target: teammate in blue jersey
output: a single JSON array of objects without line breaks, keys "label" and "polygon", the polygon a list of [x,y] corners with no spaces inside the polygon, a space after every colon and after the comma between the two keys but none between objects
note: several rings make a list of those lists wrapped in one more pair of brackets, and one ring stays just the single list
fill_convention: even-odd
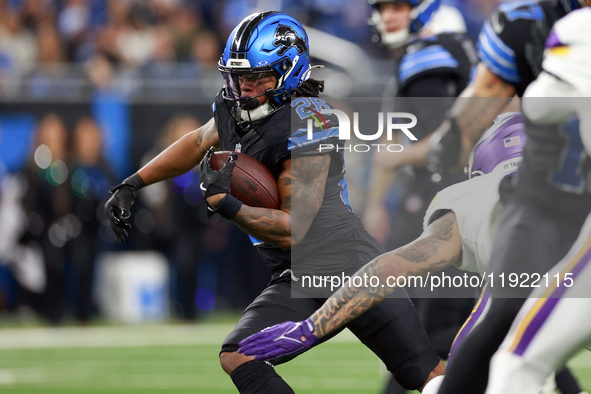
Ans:
[{"label": "teammate in blue jersey", "polygon": [[[372,10],[372,22],[382,43],[392,49],[398,65],[396,75],[396,100],[393,108],[385,108],[389,111],[413,113],[419,121],[412,133],[421,141],[440,123],[453,103],[453,98],[458,96],[469,83],[470,74],[477,61],[475,49],[468,36],[464,33],[465,27],[461,14],[454,8],[440,5],[440,0],[405,0],[401,1],[383,0],[369,0]],[[430,174],[423,166],[417,165],[411,171],[398,172],[397,186],[405,189],[396,211],[389,214],[385,202],[396,174],[393,170],[405,164],[414,164],[412,158],[405,158],[404,153],[377,152],[375,162],[383,161],[384,165],[375,165],[372,169],[369,198],[364,214],[364,221],[370,233],[389,248],[405,244],[420,234],[422,218],[429,202],[438,191],[451,184],[463,180],[461,175],[446,177],[436,184],[432,183]],[[426,98],[439,98],[426,106]],[[408,143],[405,139],[399,143]]]},{"label": "teammate in blue jersey", "polygon": [[368,0],[372,10],[371,24],[376,28],[376,36],[381,43],[392,49],[397,59],[398,66],[397,75],[397,97],[455,97],[467,86],[472,68],[476,62],[476,55],[471,41],[465,33],[465,24],[459,11],[452,7],[440,5],[440,0]]},{"label": "teammate in blue jersey", "polygon": [[[275,12],[259,12],[246,17],[231,33],[218,66],[225,80],[225,86],[215,99],[212,119],[202,127],[186,135],[114,189],[105,209],[118,240],[122,241],[128,236],[130,209],[135,195],[141,187],[185,173],[201,162],[201,186],[211,212],[231,220],[250,236],[271,272],[271,283],[247,308],[237,325],[224,341],[220,354],[220,363],[241,393],[293,393],[292,389],[275,371],[273,366],[291,358],[276,359],[265,362],[237,353],[238,343],[248,336],[270,325],[287,320],[301,320],[315,311],[326,298],[312,298],[299,292],[293,284],[301,275],[316,271],[350,273],[382,252],[380,246],[364,229],[358,217],[351,211],[347,201],[343,154],[335,148],[342,145],[332,119],[327,119],[327,127],[315,130],[311,138],[307,139],[307,133],[292,129],[291,118],[302,114],[303,109],[328,106],[323,100],[315,97],[323,90],[323,82],[311,79],[307,35],[300,23],[290,16]],[[420,389],[434,377],[443,373],[444,367],[427,339],[416,312],[408,298],[391,299],[349,324],[348,328],[381,359],[402,385],[409,389]],[[245,153],[263,163],[277,180],[281,202],[280,209],[255,208],[242,203],[229,194],[231,173],[237,159],[232,153],[222,169],[214,172],[208,165],[214,150],[210,147]],[[319,143],[334,145],[333,149],[319,149]]]}]

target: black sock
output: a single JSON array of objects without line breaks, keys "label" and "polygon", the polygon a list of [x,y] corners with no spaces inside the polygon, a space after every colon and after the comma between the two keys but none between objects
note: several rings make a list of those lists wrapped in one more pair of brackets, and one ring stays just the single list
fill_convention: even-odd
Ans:
[{"label": "black sock", "polygon": [[385,388],[383,389],[382,394],[406,394],[407,390],[400,385],[391,374],[390,374],[388,382]]},{"label": "black sock", "polygon": [[230,375],[233,382],[241,394],[292,394],[296,393],[291,388],[275,371],[273,366],[266,362],[253,360],[240,365]]},{"label": "black sock", "polygon": [[583,391],[580,387],[576,379],[572,374],[568,367],[564,367],[561,371],[556,373],[555,379],[557,388],[559,389],[562,394],[578,394]]}]

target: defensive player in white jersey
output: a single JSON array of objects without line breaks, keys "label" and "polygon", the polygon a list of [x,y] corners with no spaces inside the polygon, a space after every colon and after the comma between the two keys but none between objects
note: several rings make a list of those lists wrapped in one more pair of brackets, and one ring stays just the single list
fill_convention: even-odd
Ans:
[{"label": "defensive player in white jersey", "polygon": [[[577,240],[567,255],[542,280],[541,287],[535,290],[521,309],[502,345],[493,357],[490,371],[491,375],[486,393],[519,394],[538,393],[547,376],[562,365],[580,349],[591,344],[591,239],[591,214],[585,223]],[[549,39],[555,43],[546,53],[542,73],[527,89],[524,98],[524,111],[531,120],[540,124],[549,124],[567,121],[574,114],[579,118],[581,138],[588,154],[591,153],[591,55],[591,36],[588,29],[591,22],[591,9],[583,9],[571,13],[557,22]],[[536,97],[554,97],[559,99],[540,99]]]},{"label": "defensive player in white jersey", "polygon": [[[377,257],[357,272],[355,276],[378,277],[381,284],[389,283],[388,278],[394,276],[424,275],[455,265],[463,269],[484,274],[489,263],[499,203],[498,187],[501,180],[512,173],[521,159],[522,151],[526,138],[520,113],[506,113],[496,118],[494,124],[484,134],[471,153],[468,169],[469,180],[446,188],[435,197],[426,214],[423,233],[414,241],[400,248]],[[380,302],[395,290],[393,286],[355,287],[353,282],[340,289],[304,322],[285,322],[266,329],[242,341],[239,352],[264,360],[301,351],[310,347],[321,338],[331,333]]]}]

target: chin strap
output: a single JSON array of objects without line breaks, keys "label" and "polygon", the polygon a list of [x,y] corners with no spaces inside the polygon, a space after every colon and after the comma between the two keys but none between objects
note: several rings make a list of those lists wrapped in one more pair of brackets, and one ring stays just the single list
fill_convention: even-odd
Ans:
[{"label": "chin strap", "polygon": [[408,42],[411,35],[406,27],[396,32],[389,32],[391,33],[386,32],[381,34],[381,39],[383,44],[389,47],[393,48],[397,48],[402,46]]},{"label": "chin strap", "polygon": [[251,110],[240,110],[240,117],[243,121],[247,121],[252,122],[259,120],[267,116],[273,112],[275,108],[268,102],[266,102]]}]

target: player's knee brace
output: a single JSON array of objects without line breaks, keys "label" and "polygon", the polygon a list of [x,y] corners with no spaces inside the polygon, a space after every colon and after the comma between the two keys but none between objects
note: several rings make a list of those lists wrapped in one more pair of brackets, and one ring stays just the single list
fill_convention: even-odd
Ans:
[{"label": "player's knee brace", "polygon": [[230,376],[233,382],[241,394],[293,394],[294,392],[288,384],[275,372],[274,368],[270,363],[262,361],[257,361],[253,360],[240,365],[234,370]]}]

